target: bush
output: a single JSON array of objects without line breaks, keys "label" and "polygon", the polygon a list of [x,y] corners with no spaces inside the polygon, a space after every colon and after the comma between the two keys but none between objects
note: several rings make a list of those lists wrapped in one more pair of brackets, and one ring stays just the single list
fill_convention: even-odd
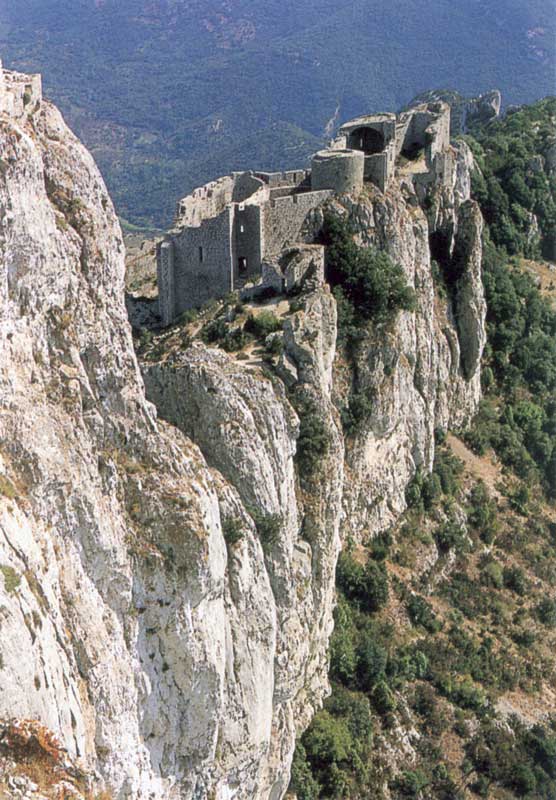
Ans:
[{"label": "bush", "polygon": [[249,506],[247,509],[255,524],[258,536],[264,546],[269,546],[274,544],[279,538],[283,524],[283,517],[278,514],[268,514],[253,506]]},{"label": "bush", "polygon": [[311,767],[308,761],[306,751],[302,743],[298,741],[295,751],[292,764],[289,790],[297,795],[298,800],[318,800],[321,788],[317,781],[313,778]]},{"label": "bush", "polygon": [[355,681],[355,675],[357,667],[356,641],[357,633],[353,619],[353,615],[349,604],[341,594],[338,599],[338,604],[334,612],[334,628],[330,643],[330,667],[329,671],[331,680],[339,681],[346,685],[353,685]]},{"label": "bush", "polygon": [[376,638],[373,631],[366,631],[362,637],[357,652],[357,668],[359,685],[362,690],[367,692],[371,692],[379,680],[384,680],[384,675],[388,657],[386,650],[377,643]]},{"label": "bush", "polygon": [[236,518],[227,518],[222,525],[223,534],[226,542],[228,545],[232,546],[241,540],[245,533],[240,519]]},{"label": "bush", "polygon": [[497,589],[503,588],[504,583],[502,569],[499,563],[492,561],[486,565],[481,575],[482,581],[485,585]]},{"label": "bush", "polygon": [[536,614],[540,622],[547,627],[553,628],[556,627],[556,599],[546,598],[540,601],[536,608]]},{"label": "bush", "polygon": [[415,306],[415,293],[407,284],[407,279],[401,267],[393,263],[385,252],[360,247],[353,241],[354,232],[349,222],[330,213],[325,213],[323,229],[323,242],[326,246],[327,277],[332,287],[340,288],[344,299],[352,306],[361,322],[366,320],[383,321],[399,310],[413,310]]},{"label": "bush", "polygon": [[394,785],[397,790],[405,797],[414,798],[419,798],[422,791],[429,785],[429,781],[421,769],[415,770],[406,770],[395,780]]},{"label": "bush", "polygon": [[372,694],[372,702],[378,713],[382,715],[390,714],[396,710],[397,706],[396,700],[394,694],[385,681],[381,680],[376,685]]},{"label": "bush", "polygon": [[495,536],[497,525],[497,512],[496,505],[490,498],[483,481],[473,487],[470,498],[471,507],[468,513],[468,522],[479,534],[482,540],[487,544],[491,544]]},{"label": "bush", "polygon": [[356,604],[361,611],[375,612],[387,604],[389,592],[388,578],[385,566],[370,560],[364,565],[358,563],[347,553],[342,553],[338,561],[337,570],[337,584],[347,598]]},{"label": "bush", "polygon": [[341,418],[343,429],[346,435],[351,435],[360,430],[371,414],[373,409],[373,402],[371,397],[368,392],[357,392],[350,395],[348,406],[343,409],[341,413]]},{"label": "bush", "polygon": [[463,550],[466,543],[465,531],[457,521],[453,520],[449,520],[439,527],[434,533],[434,537],[438,547],[441,552],[447,552],[452,549]]},{"label": "bush", "polygon": [[435,633],[439,631],[441,627],[441,623],[437,619],[435,614],[430,604],[421,596],[414,594],[409,597],[406,604],[406,608],[411,621],[413,625],[420,626],[430,633]]},{"label": "bush", "polygon": [[528,585],[524,570],[517,566],[510,567],[505,567],[503,571],[503,578],[504,586],[521,596],[526,594]]},{"label": "bush", "polygon": [[282,329],[282,323],[273,312],[265,310],[255,316],[250,314],[245,324],[245,330],[260,339],[264,339],[270,334],[278,331]]},{"label": "bush", "polygon": [[297,443],[296,459],[302,473],[302,478],[311,476],[317,469],[328,451],[329,443],[328,432],[315,403],[311,401],[304,401],[295,403],[300,420],[300,428]]}]

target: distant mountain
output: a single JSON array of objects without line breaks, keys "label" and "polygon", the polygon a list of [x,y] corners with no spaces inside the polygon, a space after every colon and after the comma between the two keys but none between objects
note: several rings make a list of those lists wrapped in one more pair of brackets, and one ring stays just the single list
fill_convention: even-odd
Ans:
[{"label": "distant mountain", "polygon": [[431,86],[450,86],[465,94],[477,94],[498,87],[506,103],[524,103],[554,92],[556,19],[556,0],[392,0],[387,4],[377,0],[188,0],[4,0],[0,5],[0,53],[7,67],[43,73],[46,92],[61,106],[69,122],[92,150],[103,171],[121,215],[136,224],[165,225],[170,219],[177,198],[214,175],[241,167],[276,168],[301,165],[335,124],[366,110],[394,110]]}]

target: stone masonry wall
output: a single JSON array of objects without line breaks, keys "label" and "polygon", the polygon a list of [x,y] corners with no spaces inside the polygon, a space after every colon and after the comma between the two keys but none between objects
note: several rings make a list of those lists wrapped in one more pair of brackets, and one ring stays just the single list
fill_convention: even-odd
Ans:
[{"label": "stone masonry wall", "polygon": [[308,213],[333,194],[332,189],[302,193],[289,197],[278,198],[267,204],[264,210],[264,233],[265,237],[264,250],[264,255],[272,255],[277,253],[288,246],[299,242],[303,223]]},{"label": "stone masonry wall", "polygon": [[[249,276],[258,276],[260,273],[263,248],[262,215],[261,207],[254,204],[247,203],[243,206],[236,206],[233,221],[233,237],[232,265],[234,280],[234,284],[239,279]],[[245,272],[240,271],[240,259],[245,259]]]},{"label": "stone masonry wall", "polygon": [[174,263],[175,315],[179,315],[183,311],[203,304],[216,297],[224,295],[232,289],[231,261],[232,257],[232,208],[228,207],[217,217],[206,220],[199,226],[184,229],[174,237]]}]

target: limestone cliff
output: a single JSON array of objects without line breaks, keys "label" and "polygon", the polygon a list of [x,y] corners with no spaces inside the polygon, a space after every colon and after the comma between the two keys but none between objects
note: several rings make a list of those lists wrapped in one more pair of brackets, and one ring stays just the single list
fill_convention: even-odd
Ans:
[{"label": "limestone cliff", "polygon": [[[198,343],[145,368],[148,391],[165,423],[146,399],[124,306],[124,256],[121,235],[110,199],[93,161],[52,106],[35,96],[17,103],[2,102],[23,81],[11,76],[0,92],[0,262],[3,289],[0,337],[0,718],[34,719],[57,736],[71,764],[51,780],[72,780],[84,797],[88,786],[128,800],[280,799],[285,794],[295,739],[327,692],[327,645],[332,625],[335,565],[342,538],[376,532],[403,509],[405,485],[418,464],[431,465],[435,427],[464,423],[479,400],[479,361],[484,341],[484,304],[480,274],[480,217],[469,200],[469,154],[464,147],[455,152],[439,189],[418,197],[410,181],[334,204],[337,213],[352,216],[362,243],[379,243],[402,265],[419,298],[417,313],[401,313],[391,325],[368,333],[352,375],[337,352],[336,303],[325,284],[306,289],[301,309],[285,317],[281,363],[275,374]],[[317,418],[328,443],[315,470],[303,472],[296,456],[303,408]],[[374,409],[363,431],[346,441],[338,417],[354,382],[371,392]],[[430,245],[440,233],[445,260],[458,259],[458,280],[449,299],[434,293]],[[13,730],[0,741],[0,786],[5,797],[17,797],[15,753],[9,751]],[[308,234],[319,225],[319,210],[308,222]],[[48,797],[53,785],[34,787]]]}]

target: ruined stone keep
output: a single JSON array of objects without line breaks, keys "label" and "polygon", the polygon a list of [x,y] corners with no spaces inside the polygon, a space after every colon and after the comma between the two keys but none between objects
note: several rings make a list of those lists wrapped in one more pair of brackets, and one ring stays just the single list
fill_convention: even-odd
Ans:
[{"label": "ruined stone keep", "polygon": [[302,169],[276,173],[256,172],[237,172],[210,182],[179,201],[174,225],[157,248],[157,271],[159,295],[159,313],[163,324],[168,325],[182,312],[241,288],[248,282],[260,282],[264,273],[263,262],[274,259],[284,250],[304,241],[303,228],[307,215],[333,195],[346,193],[358,195],[367,181],[385,193],[396,170],[411,165],[406,171],[414,183],[423,185],[442,178],[447,168],[445,159],[450,157],[450,108],[440,101],[416,106],[398,116],[392,113],[362,116],[343,125],[329,147],[313,155],[310,170]]}]

